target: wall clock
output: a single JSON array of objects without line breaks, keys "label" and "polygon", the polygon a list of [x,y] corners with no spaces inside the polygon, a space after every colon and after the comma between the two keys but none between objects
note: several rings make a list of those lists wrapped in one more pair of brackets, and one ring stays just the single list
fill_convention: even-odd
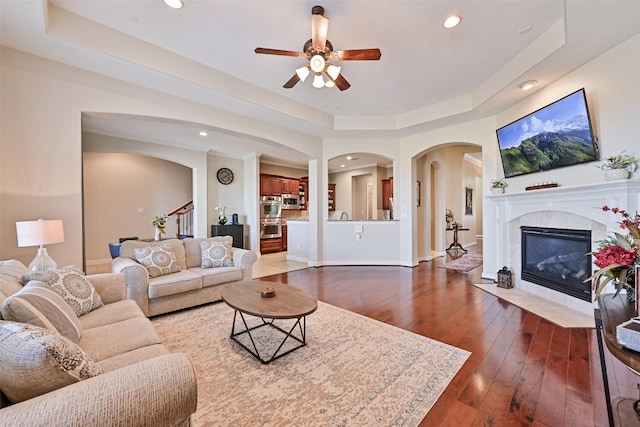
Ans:
[{"label": "wall clock", "polygon": [[233,173],[230,169],[226,168],[220,168],[217,172],[217,178],[220,183],[224,185],[228,185],[229,184],[233,181],[234,177]]}]

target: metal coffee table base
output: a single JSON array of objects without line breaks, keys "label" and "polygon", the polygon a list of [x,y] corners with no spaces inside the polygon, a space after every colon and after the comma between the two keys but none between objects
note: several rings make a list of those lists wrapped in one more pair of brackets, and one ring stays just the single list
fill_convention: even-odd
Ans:
[{"label": "metal coffee table base", "polygon": [[[242,312],[235,310],[232,330],[230,338],[238,344],[262,363],[267,364],[300,348],[306,346],[306,316],[299,317],[288,332],[275,324],[273,319],[265,320],[265,318],[260,318],[263,323],[252,327],[249,327]],[[270,327],[284,333],[284,338],[275,351],[268,359],[261,355],[257,345],[251,332],[254,330],[263,327]],[[284,345],[289,338],[296,341],[300,344],[281,353],[280,352]],[[239,315],[246,329],[236,332],[236,321],[238,315]],[[251,348],[240,341],[237,337],[246,334],[251,342]],[[300,337],[294,335],[295,329],[299,330]]]}]

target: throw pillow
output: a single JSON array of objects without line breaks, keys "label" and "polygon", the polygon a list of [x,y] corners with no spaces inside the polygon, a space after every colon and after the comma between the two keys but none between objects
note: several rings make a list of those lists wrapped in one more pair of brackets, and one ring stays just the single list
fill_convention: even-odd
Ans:
[{"label": "throw pillow", "polygon": [[58,334],[43,328],[27,324],[8,321],[0,321],[0,387],[9,401],[15,403],[26,400],[85,379],[101,374],[102,370],[83,350],[69,340]]},{"label": "throw pillow", "polygon": [[207,240],[200,243],[202,255],[201,253],[202,260],[201,268],[226,267],[233,267],[232,251],[231,246],[228,242],[224,242]]},{"label": "throw pillow", "polygon": [[4,319],[24,323],[28,323],[54,331],[77,343],[82,332],[82,327],[80,321],[71,308],[49,285],[38,281],[31,281],[22,289],[5,300],[2,307],[2,314]]},{"label": "throw pillow", "polygon": [[181,270],[176,257],[172,250],[167,246],[162,245],[160,246],[151,246],[143,248],[135,248],[134,253],[136,260],[143,265],[147,269],[148,273],[151,278],[178,272],[182,271]]},{"label": "throw pillow", "polygon": [[77,267],[73,266],[68,266],[54,271],[38,272],[32,272],[22,276],[22,282],[27,283],[32,280],[43,282],[52,287],[54,291],[60,295],[72,309],[77,316],[81,316],[104,305],[93,284],[87,279]]}]

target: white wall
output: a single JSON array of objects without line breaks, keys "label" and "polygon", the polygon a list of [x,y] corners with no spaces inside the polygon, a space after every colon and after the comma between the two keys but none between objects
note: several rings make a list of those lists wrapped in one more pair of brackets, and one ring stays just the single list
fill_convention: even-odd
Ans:
[{"label": "white wall", "polygon": [[[108,243],[117,242],[120,237],[136,236],[140,238],[153,238],[154,229],[150,222],[158,214],[170,212],[192,199],[192,170],[175,163],[140,155],[121,153],[84,153],[83,174],[85,246],[85,255],[87,262],[110,260]],[[175,236],[178,230],[174,217],[167,222],[166,236]]]},{"label": "white wall", "polygon": [[[417,171],[416,158],[432,147],[453,142],[473,143],[483,147],[483,194],[489,194],[489,180],[503,175],[494,130],[535,110],[581,87],[585,87],[602,153],[606,156],[623,150],[636,155],[640,130],[640,86],[636,83],[640,70],[640,34],[502,112],[497,117],[491,116],[400,138],[361,139],[357,138],[332,138],[315,145],[303,135],[268,124],[253,121],[165,94],[144,89],[5,48],[1,50],[0,106],[2,110],[0,137],[0,259],[17,258],[28,263],[33,258],[34,248],[17,248],[15,237],[15,221],[37,218],[62,218],[65,222],[65,243],[50,246],[49,253],[61,264],[82,264],[81,135],[81,114],[86,111],[131,114],[184,120],[264,138],[307,152],[312,151],[309,172],[311,194],[326,194],[328,173],[326,160],[343,154],[366,151],[394,159],[394,194],[398,221],[378,230],[380,238],[370,233],[372,245],[364,249],[356,245],[352,231],[328,228],[326,198],[322,197],[309,214],[311,239],[309,257],[313,265],[321,265],[324,259],[337,261],[336,254],[344,255],[343,262],[357,264],[364,260],[383,261],[409,266],[417,264],[417,240],[414,235],[417,225],[415,199]],[[537,174],[534,181],[553,180],[564,186],[604,181],[601,175],[593,166],[583,165]],[[483,231],[484,237],[485,272],[496,272],[495,210],[485,199]],[[248,182],[245,158],[244,201],[252,216],[257,209],[246,204],[257,194],[257,164]],[[200,178],[195,179],[194,192],[206,200],[207,162],[205,157],[204,166],[195,172]],[[533,177],[517,177],[509,180],[508,192],[522,191]],[[380,256],[378,243],[383,241],[393,251]],[[360,249],[349,253],[341,250],[342,232],[346,246]],[[206,211],[199,221],[203,228],[207,228]]]}]

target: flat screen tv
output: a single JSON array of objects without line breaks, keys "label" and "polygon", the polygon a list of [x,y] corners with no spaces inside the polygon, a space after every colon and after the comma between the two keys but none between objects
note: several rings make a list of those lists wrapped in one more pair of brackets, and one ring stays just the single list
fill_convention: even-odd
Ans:
[{"label": "flat screen tv", "polygon": [[584,88],[577,91],[501,128],[496,131],[505,177],[511,177],[599,160],[588,110]]}]

